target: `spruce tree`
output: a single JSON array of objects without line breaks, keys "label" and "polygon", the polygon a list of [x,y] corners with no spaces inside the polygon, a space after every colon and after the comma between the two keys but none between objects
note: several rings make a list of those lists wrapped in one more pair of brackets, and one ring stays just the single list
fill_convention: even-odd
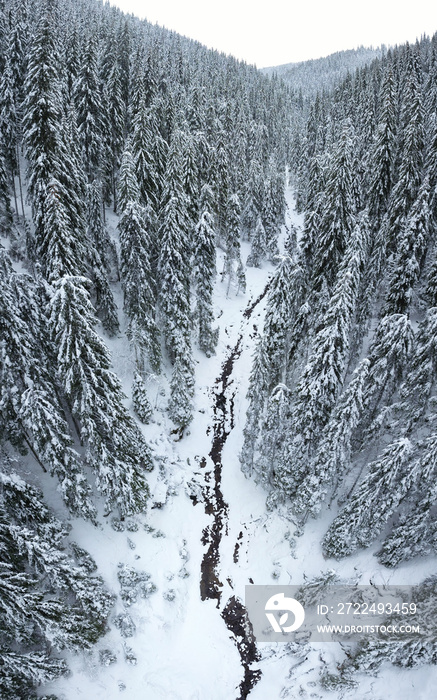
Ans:
[{"label": "spruce tree", "polygon": [[293,511],[299,514],[310,514],[314,516],[318,514],[329,493],[336,490],[344,473],[350,469],[351,463],[352,441],[355,429],[359,422],[362,408],[363,396],[363,391],[369,371],[369,360],[365,357],[356,369],[348,385],[343,392],[327,425],[313,461],[293,501]]},{"label": "spruce tree", "polygon": [[[2,194],[2,203],[7,193],[7,203],[10,210],[9,191],[9,187],[12,186],[14,197],[16,214],[18,215],[18,206],[17,195],[15,185],[15,176],[18,171],[18,160],[17,156],[18,138],[18,119],[16,103],[17,101],[14,90],[14,79],[10,59],[7,55],[5,68],[3,74],[0,79],[0,140],[1,166],[2,170],[1,177],[4,184],[0,185]],[[11,212],[6,213],[5,201],[2,205],[3,212],[2,217],[5,224],[8,218],[10,226],[11,218]]]},{"label": "spruce tree", "polygon": [[285,382],[287,375],[287,369],[289,342],[292,322],[304,297],[304,290],[303,271],[299,264],[288,256],[283,256],[280,261],[270,284],[266,306],[266,311],[263,329],[263,339],[268,381],[268,389],[271,390],[277,384]]},{"label": "spruce tree", "polygon": [[124,212],[127,206],[130,202],[139,203],[140,197],[140,190],[135,170],[135,166],[129,144],[127,144],[122,157],[120,169],[118,177],[118,193],[117,197],[118,209],[120,216]]},{"label": "spruce tree", "polygon": [[289,416],[290,398],[288,389],[284,384],[280,384],[273,389],[268,399],[265,410],[265,416],[262,422],[260,434],[258,442],[259,448],[259,454],[256,461],[254,470],[256,474],[256,478],[265,486],[270,485],[274,471],[278,462],[281,458],[283,444],[286,433],[289,428]]},{"label": "spruce tree", "polygon": [[111,260],[112,244],[102,219],[101,187],[95,180],[88,188],[87,227],[87,234],[90,245],[91,271],[93,286],[94,305],[97,315],[101,321],[104,329],[113,337],[119,330],[117,309],[108,279],[111,268]]},{"label": "spruce tree", "polygon": [[227,295],[229,294],[230,288],[235,279],[235,268],[238,267],[241,260],[240,255],[240,202],[237,194],[233,194],[229,199],[227,204],[226,219],[225,256],[224,261],[224,265],[222,273],[222,280],[226,277],[228,278]]},{"label": "spruce tree", "polygon": [[[30,195],[35,229],[34,234],[33,250],[29,247],[29,255],[37,256],[46,275],[52,279],[58,274],[84,274],[88,263],[88,252],[85,239],[84,199],[85,193],[74,141],[74,133],[63,116],[61,72],[59,64],[59,42],[56,32],[56,6],[54,0],[45,0],[30,51],[25,87],[24,114],[23,118],[24,140],[28,162],[28,191]],[[64,253],[64,244],[70,249]],[[55,262],[50,258],[54,252]]]},{"label": "spruce tree", "polygon": [[401,385],[413,348],[413,333],[410,321],[405,315],[399,314],[382,317],[375,332],[369,351],[368,358],[370,362],[369,373],[363,396],[363,409],[359,426],[362,435],[367,440],[372,437],[372,424],[381,409],[388,404],[394,393]]},{"label": "spruce tree", "polygon": [[390,623],[395,628],[394,635],[373,637],[360,642],[350,658],[345,665],[345,670],[350,668],[355,670],[376,673],[381,666],[389,661],[395,666],[403,670],[422,667],[426,664],[434,664],[436,652],[436,626],[434,613],[437,583],[435,576],[431,576],[418,585],[413,587],[409,602],[416,604],[417,614],[415,618],[420,631],[420,636],[416,635],[407,636],[402,632],[395,631],[402,624],[404,616],[398,615],[390,616]]},{"label": "spruce tree", "polygon": [[189,346],[182,352],[178,352],[174,364],[170,386],[170,398],[168,408],[170,417],[176,425],[183,429],[190,423],[193,417],[193,406],[192,401],[194,394],[194,378],[193,361]]},{"label": "spruce tree", "polygon": [[257,439],[259,435],[259,427],[266,401],[268,397],[268,384],[269,380],[268,363],[265,351],[265,345],[262,338],[258,343],[255,350],[249,382],[247,397],[249,403],[246,418],[246,422],[243,431],[244,440],[242,450],[239,458],[241,463],[241,468],[244,473],[251,475],[253,470],[254,458],[256,450]]},{"label": "spruce tree", "polygon": [[131,146],[131,150],[134,161],[136,174],[140,191],[141,203],[145,206],[149,205],[154,212],[158,213],[163,188],[167,151],[167,145],[159,131],[155,118],[154,107],[147,107],[147,99],[144,91],[141,96],[137,112],[133,114],[133,128]]},{"label": "spruce tree", "polygon": [[83,472],[78,455],[74,448],[68,425],[59,401],[49,366],[52,358],[48,352],[49,344],[46,335],[46,321],[39,306],[38,292],[29,277],[14,274],[9,258],[4,254],[0,261],[0,314],[1,362],[0,437],[2,441],[8,441],[22,452],[29,450],[44,470],[48,469],[59,478],[61,494],[67,506],[74,514],[94,520],[95,510],[90,499],[90,487]]},{"label": "spruce tree", "polygon": [[9,461],[6,457],[3,461],[5,468],[0,473],[0,546],[2,550],[2,562],[0,566],[0,668],[0,691],[5,699],[37,697],[37,687],[68,673],[67,662],[52,653],[65,649],[76,651],[90,648],[105,632],[107,618],[114,601],[113,597],[104,587],[102,579],[90,572],[89,568],[68,554],[65,547],[65,537],[70,529],[53,515],[42,500],[42,494],[12,470]]},{"label": "spruce tree", "polygon": [[83,258],[81,258],[72,234],[68,213],[64,204],[64,189],[61,183],[53,177],[47,184],[44,202],[44,212],[41,218],[41,235],[39,247],[39,253],[44,264],[43,269],[44,275],[48,281],[52,282],[66,275],[76,275],[83,271]]},{"label": "spruce tree", "polygon": [[0,224],[3,234],[11,232],[12,220],[12,212],[11,210],[8,177],[4,153],[3,140],[2,136],[0,134]]},{"label": "spruce tree", "polygon": [[87,289],[90,285],[85,278],[65,277],[55,283],[55,289],[49,311],[49,328],[58,358],[57,377],[73,416],[78,423],[81,440],[85,447],[86,460],[96,473],[96,487],[106,498],[106,508],[108,512],[117,506],[122,516],[143,511],[148,497],[148,489],[143,470],[152,468],[151,456],[142,436],[136,427],[124,406],[120,382],[110,370],[110,358],[108,350],[94,329],[96,322]]},{"label": "spruce tree", "polygon": [[422,179],[422,173],[424,150],[424,117],[421,87],[419,83],[417,61],[411,51],[408,63],[406,83],[403,94],[400,119],[401,125],[400,144],[400,161],[397,182],[392,189],[385,226],[387,233],[387,243],[390,249],[396,251],[398,247],[398,240],[402,227],[417,196]]},{"label": "spruce tree", "polygon": [[254,232],[251,239],[251,251],[246,261],[247,266],[261,267],[261,261],[266,257],[267,251],[267,247],[266,232],[260,215],[259,214]]},{"label": "spruce tree", "polygon": [[409,439],[403,438],[387,447],[379,458],[369,465],[367,474],[331,526],[323,539],[322,544],[325,555],[339,558],[350,554],[360,547],[368,547],[380,533],[386,523],[408,491],[417,475],[417,465],[410,465],[415,450]]},{"label": "spruce tree", "polygon": [[150,253],[151,246],[149,233],[150,219],[144,209],[137,203],[131,201],[126,204],[119,222],[121,257],[121,274],[124,297],[124,308],[129,320],[127,334],[134,348],[137,367],[140,373],[144,371],[146,357],[153,371],[160,372],[161,353],[158,327],[155,320],[156,302],[156,292],[152,272]]},{"label": "spruce tree", "polygon": [[388,314],[409,312],[413,297],[413,289],[419,277],[429,237],[430,217],[429,199],[430,199],[429,181],[426,176],[419,190],[418,196],[412,207],[399,235],[399,241],[396,255],[394,259],[388,283],[388,288],[384,310]]},{"label": "spruce tree", "polygon": [[394,78],[392,66],[388,65],[382,85],[380,98],[381,104],[379,121],[369,162],[370,179],[369,186],[369,208],[375,228],[379,226],[385,214],[394,179],[394,165],[396,140],[396,123]]},{"label": "spruce tree", "polygon": [[190,223],[187,198],[184,189],[182,177],[182,162],[185,139],[183,132],[176,132],[173,137],[168,160],[160,236],[160,247],[158,263],[158,276],[160,283],[158,297],[163,329],[163,335],[168,353],[173,360],[190,346],[191,325],[190,320]]},{"label": "spruce tree", "polygon": [[51,12],[56,12],[54,0],[46,0],[42,8],[29,53],[27,74],[26,78],[23,122],[24,140],[29,167],[28,178],[28,190],[32,200],[33,217],[35,226],[36,252],[39,252],[39,244],[44,232],[42,220],[44,215],[44,206],[47,186],[55,172],[60,151],[59,132],[62,117],[61,110],[61,89],[59,81],[59,47]]},{"label": "spruce tree", "polygon": [[198,340],[200,349],[208,356],[213,354],[218,340],[218,329],[212,329],[214,314],[212,303],[213,289],[216,273],[216,253],[215,249],[216,235],[212,210],[212,200],[213,194],[211,188],[205,184],[202,189],[199,211],[200,215],[195,232],[194,253],[195,269],[194,273],[196,288],[196,315],[198,326]]},{"label": "spruce tree", "polygon": [[356,221],[356,200],[353,189],[353,162],[352,158],[353,144],[353,134],[351,125],[348,120],[343,126],[330,161],[326,178],[326,191],[317,228],[317,237],[313,240],[314,250],[313,285],[316,290],[321,289],[322,279],[326,279],[329,289],[333,285],[342,258]]},{"label": "spruce tree", "polygon": [[102,99],[98,76],[97,49],[97,36],[93,31],[87,39],[81,62],[79,73],[74,89],[74,94],[78,124],[78,130],[82,146],[85,166],[88,176],[92,179],[99,174],[102,163],[103,138],[102,127]]},{"label": "spruce tree", "polygon": [[394,567],[400,563],[417,556],[422,556],[437,552],[437,529],[433,513],[437,496],[435,482],[436,472],[437,442],[436,435],[433,434],[419,445],[421,452],[416,471],[418,475],[413,484],[412,496],[400,516],[392,531],[385,540],[378,554],[379,560],[387,566]]},{"label": "spruce tree", "polygon": [[148,423],[151,417],[153,410],[147,395],[147,391],[145,383],[139,372],[135,372],[133,385],[132,388],[132,399],[134,411],[142,423]]}]

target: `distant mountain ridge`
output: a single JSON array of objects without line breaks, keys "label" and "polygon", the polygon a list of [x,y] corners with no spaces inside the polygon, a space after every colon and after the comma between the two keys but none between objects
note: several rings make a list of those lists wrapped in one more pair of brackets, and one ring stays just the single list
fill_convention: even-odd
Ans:
[{"label": "distant mountain ridge", "polygon": [[297,92],[302,91],[303,97],[311,98],[320,90],[329,90],[335,87],[348,74],[382,56],[386,53],[386,46],[366,48],[362,46],[354,49],[336,52],[326,57],[295,63],[289,63],[274,67],[269,67],[261,69],[264,74],[269,75],[276,74],[289,84]]}]

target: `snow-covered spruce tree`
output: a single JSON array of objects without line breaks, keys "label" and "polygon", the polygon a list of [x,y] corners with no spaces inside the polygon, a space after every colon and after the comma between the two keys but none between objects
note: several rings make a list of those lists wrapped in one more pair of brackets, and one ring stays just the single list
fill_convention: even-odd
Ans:
[{"label": "snow-covered spruce tree", "polygon": [[161,248],[160,263],[158,268],[161,285],[159,292],[160,311],[163,322],[163,333],[167,349],[174,366],[171,384],[171,394],[169,408],[172,419],[182,427],[186,426],[190,419],[192,409],[191,405],[194,392],[194,368],[191,350],[191,324],[190,319],[188,258],[184,228],[187,220],[183,210],[178,210],[178,200],[172,196],[165,209],[165,218],[161,230]]},{"label": "snow-covered spruce tree", "polygon": [[247,397],[249,404],[246,416],[246,422],[243,431],[244,440],[242,450],[239,458],[241,463],[241,470],[248,475],[252,474],[254,458],[259,432],[260,421],[262,417],[265,404],[268,394],[269,378],[268,365],[263,338],[258,343],[255,350],[249,382]]},{"label": "snow-covered spruce tree", "polygon": [[[78,244],[86,248],[90,245],[86,239],[86,229],[87,219],[86,215],[87,195],[87,179],[83,163],[80,145],[80,139],[77,126],[77,116],[72,102],[66,106],[66,114],[61,124],[60,136],[64,153],[60,160],[61,168],[58,178],[63,184],[67,195],[65,200],[70,219],[74,238],[78,239]],[[80,254],[84,256],[84,261],[88,261],[86,257],[88,250],[78,249]]]},{"label": "snow-covered spruce tree", "polygon": [[136,174],[134,161],[130,150],[131,146],[127,144],[122,156],[120,170],[118,176],[118,184],[117,199],[118,211],[121,215],[125,210],[127,206],[130,202],[139,203],[140,197],[140,190]]},{"label": "snow-covered spruce tree", "polygon": [[83,151],[84,164],[89,178],[93,179],[99,174],[102,163],[103,144],[102,121],[102,101],[98,73],[98,57],[97,36],[96,32],[90,32],[85,44],[78,77],[73,89],[78,121],[78,130]]},{"label": "snow-covered spruce tree", "polygon": [[372,424],[382,408],[388,404],[396,390],[401,386],[403,377],[408,366],[408,362],[413,350],[413,333],[410,320],[403,314],[394,314],[382,318],[375,332],[370,348],[368,356],[370,364],[369,373],[363,395],[363,408],[359,426],[359,434],[365,442],[372,438]]},{"label": "snow-covered spruce tree", "polygon": [[433,513],[437,500],[437,494],[434,486],[429,494],[417,496],[402,513],[392,531],[383,543],[378,555],[378,560],[387,567],[395,567],[403,562],[419,556],[423,557],[437,552],[437,527]]},{"label": "snow-covered spruce tree", "polygon": [[194,367],[191,350],[190,285],[191,222],[188,211],[188,200],[184,187],[182,167],[187,140],[184,132],[176,131],[173,135],[168,155],[160,232],[160,247],[158,265],[158,277],[160,281],[158,296],[163,335],[167,351],[174,366],[173,371],[169,409],[171,418],[183,429],[192,418],[192,400],[194,392]]},{"label": "snow-covered spruce tree", "polygon": [[[292,420],[293,429],[289,434],[284,450],[281,467],[275,473],[275,488],[282,490],[290,496],[297,492],[303,480],[308,479],[311,473],[310,465],[315,457],[315,451],[331,415],[342,387],[347,366],[350,338],[362,271],[366,258],[368,246],[367,227],[358,223],[354,229],[339,269],[336,283],[325,313],[318,323],[309,356],[298,383],[293,397]],[[286,490],[294,484],[293,492]]]},{"label": "snow-covered spruce tree", "polygon": [[416,199],[422,179],[422,173],[424,150],[424,113],[419,74],[418,59],[413,50],[408,47],[408,56],[406,82],[403,92],[400,120],[400,161],[397,181],[392,190],[388,206],[387,219],[384,225],[387,232],[387,243],[390,250],[397,250],[399,234],[413,204]]},{"label": "snow-covered spruce tree", "polygon": [[122,284],[124,295],[124,308],[129,320],[127,335],[134,348],[137,368],[141,374],[145,369],[145,359],[147,358],[151,368],[155,373],[160,371],[161,353],[159,333],[155,318],[156,306],[156,294],[152,272],[150,253],[151,248],[149,231],[150,219],[146,210],[134,201],[130,201],[125,206],[118,225],[120,233],[120,255]]},{"label": "snow-covered spruce tree", "polygon": [[16,192],[15,180],[12,176],[12,187],[16,206],[18,204],[14,196],[19,194],[22,215],[24,218],[24,203],[20,163],[19,147],[21,146],[22,127],[22,106],[24,98],[24,82],[28,56],[28,50],[30,39],[30,12],[26,3],[11,3],[8,7],[8,16],[9,24],[5,41],[4,54],[6,63],[2,79],[6,77],[9,70],[9,85],[10,89],[8,103],[6,109],[7,115],[1,110],[7,124],[5,135],[5,139],[8,146],[8,159],[11,174],[18,177],[18,183],[19,193]]},{"label": "snow-covered spruce tree", "polygon": [[247,266],[257,267],[261,267],[261,261],[266,257],[267,247],[266,232],[262,221],[261,214],[257,218],[255,229],[251,238],[251,251],[246,261]]},{"label": "snow-covered spruce tree", "polygon": [[353,180],[353,131],[350,121],[345,121],[327,168],[325,194],[321,206],[320,217],[312,243],[314,256],[312,276],[312,284],[316,291],[320,289],[322,280],[325,279],[330,289],[333,285],[347,244],[355,225],[357,204],[354,193]]},{"label": "snow-covered spruce tree", "polygon": [[12,224],[12,212],[10,203],[9,182],[5,160],[5,151],[3,141],[3,137],[0,133],[0,225],[3,235],[10,232]]},{"label": "snow-covered spruce tree", "polygon": [[274,261],[279,253],[278,244],[277,240],[281,225],[285,223],[285,213],[286,205],[284,192],[285,188],[285,183],[278,170],[277,165],[274,159],[270,158],[267,176],[265,181],[262,211],[262,221],[264,226],[266,241],[266,247],[269,259]]},{"label": "snow-covered spruce tree", "polygon": [[228,198],[226,213],[225,253],[224,264],[223,270],[221,276],[222,280],[228,278],[227,293],[228,295],[231,285],[235,280],[235,269],[238,267],[241,260],[240,253],[240,215],[241,215],[239,198],[237,194],[233,194]]},{"label": "snow-covered spruce tree", "polygon": [[241,216],[241,222],[242,236],[243,240],[251,240],[255,230],[257,220],[260,215],[260,212],[257,205],[251,181],[249,180],[244,186],[243,204]]},{"label": "snow-covered spruce tree", "polygon": [[280,260],[269,287],[263,331],[264,355],[266,359],[266,370],[268,378],[268,391],[276,385],[285,382],[287,374],[288,348],[292,321],[303,301],[305,288],[302,269],[296,260],[292,260],[289,256],[283,256]]},{"label": "snow-covered spruce tree", "polygon": [[431,110],[427,113],[429,114],[428,125],[426,132],[430,134],[427,144],[427,149],[425,167],[425,171],[429,177],[430,185],[430,191],[431,195],[430,200],[430,209],[433,220],[437,220],[437,195],[436,191],[437,183],[437,116],[435,110]]},{"label": "snow-covered spruce tree", "polygon": [[109,282],[108,276],[111,270],[111,264],[110,260],[112,247],[108,233],[102,219],[101,187],[98,181],[94,181],[88,188],[87,225],[87,233],[90,244],[91,268],[91,273],[93,285],[94,306],[97,315],[101,321],[104,328],[111,337],[119,331],[117,309]]},{"label": "snow-covered spruce tree", "polygon": [[[193,234],[199,218],[200,213],[199,208],[201,192],[199,190],[199,168],[197,160],[198,156],[196,139],[190,134],[186,138],[185,148],[183,149],[182,168],[182,172],[183,186],[187,197],[188,207],[187,211],[191,225],[191,239],[193,239]],[[210,204],[213,204],[213,195],[210,199]]]},{"label": "snow-covered spruce tree", "polygon": [[135,372],[132,390],[132,399],[134,411],[142,423],[148,423],[151,417],[153,410],[147,395],[147,391],[145,383],[139,372]]},{"label": "snow-covered spruce tree", "polygon": [[288,256],[293,259],[297,253],[297,228],[291,221],[286,228],[287,233],[286,237],[284,241],[284,254]]},{"label": "snow-covered spruce tree", "polygon": [[408,438],[402,438],[385,449],[379,458],[369,465],[368,472],[330,527],[322,541],[324,555],[339,558],[349,555],[361,547],[369,547],[376,538],[420,474],[419,463],[414,458],[414,447]]},{"label": "snow-covered spruce tree", "polygon": [[241,258],[237,266],[236,275],[237,291],[237,295],[241,291],[242,294],[245,294],[247,285],[245,270],[243,263],[242,263]]},{"label": "snow-covered spruce tree", "polygon": [[183,429],[191,422],[193,415],[192,397],[194,396],[194,376],[193,361],[190,347],[185,350],[177,354],[174,364],[170,387],[171,393],[168,408],[169,414],[174,423]]},{"label": "snow-covered spruce tree", "polygon": [[241,223],[242,233],[243,238],[247,240],[251,240],[256,226],[257,220],[261,213],[263,202],[263,174],[261,165],[258,158],[252,158],[249,165],[247,179],[243,184]]},{"label": "snow-covered spruce tree", "polygon": [[214,353],[218,338],[218,329],[212,329],[214,314],[212,302],[213,290],[216,273],[216,252],[215,248],[216,236],[213,214],[212,190],[208,185],[204,185],[202,189],[199,211],[200,215],[195,231],[194,244],[194,256],[195,266],[194,275],[196,287],[196,317],[198,325],[198,341],[200,349],[208,356]]},{"label": "snow-covered spruce tree", "polygon": [[190,331],[190,253],[191,249],[190,234],[191,224],[188,213],[188,203],[182,179],[182,170],[183,154],[186,140],[183,132],[178,131],[174,133],[170,148],[165,179],[166,183],[161,217],[159,258],[158,263],[158,277],[161,283],[158,296],[163,328],[163,334],[167,350],[171,358],[175,358],[178,352],[178,346],[183,338],[183,345],[189,345]]},{"label": "snow-covered spruce tree", "polygon": [[88,253],[85,236],[84,204],[85,200],[84,183],[81,175],[74,143],[70,139],[71,131],[63,114],[59,59],[60,52],[54,19],[57,13],[55,0],[45,0],[29,54],[29,60],[25,86],[26,96],[23,105],[23,133],[28,165],[28,190],[32,204],[32,212],[35,229],[33,239],[29,239],[29,255],[37,259],[47,277],[55,278],[59,265],[68,267],[66,274],[85,274],[88,261]]},{"label": "snow-covered spruce tree", "polygon": [[258,446],[259,454],[256,460],[254,469],[257,479],[265,486],[270,485],[272,476],[278,461],[281,457],[282,449],[286,433],[290,429],[289,422],[289,411],[290,401],[289,390],[284,384],[280,384],[273,389],[268,399],[265,411],[265,416],[262,422],[260,436],[258,440]]},{"label": "snow-covered spruce tree", "polygon": [[110,370],[110,358],[108,350],[94,329],[96,322],[87,289],[89,283],[85,278],[65,277],[55,283],[53,296],[50,302],[48,324],[57,359],[57,378],[66,398],[69,408],[79,427],[80,437],[86,449],[85,458],[96,474],[96,487],[106,498],[106,508],[109,513],[116,506],[122,516],[143,511],[148,497],[148,489],[144,472],[152,468],[151,454],[141,434],[124,406],[120,382]]},{"label": "snow-covered spruce tree", "polygon": [[[414,341],[414,346],[409,362],[409,370],[400,389],[400,400],[395,407],[399,416],[396,429],[400,426],[409,433],[417,428],[418,424],[428,423],[432,424],[432,415],[434,408],[434,391],[437,378],[437,308],[433,307],[428,309],[424,318],[419,325]],[[431,421],[426,419],[429,410]]]},{"label": "snow-covered spruce tree", "polygon": [[23,106],[23,133],[29,167],[28,176],[28,189],[32,202],[35,231],[36,254],[38,255],[42,224],[41,220],[44,210],[45,190],[48,183],[54,174],[55,160],[59,155],[59,129],[61,121],[62,94],[59,82],[58,58],[60,53],[57,38],[54,34],[52,11],[56,12],[54,0],[46,0],[41,7],[41,12],[29,51],[25,90],[26,97]]},{"label": "snow-covered spruce tree", "polygon": [[432,262],[428,271],[426,287],[425,292],[425,296],[426,300],[430,307],[437,307],[437,246],[435,243],[431,248],[432,254]]},{"label": "snow-covered spruce tree", "polygon": [[[437,591],[437,580],[435,576],[431,576],[412,589],[410,601],[417,605],[417,615],[415,615],[415,623],[420,627],[420,635],[406,635],[404,631],[384,636],[372,636],[364,641],[359,643],[356,649],[342,666],[348,673],[355,671],[376,674],[381,665],[390,662],[395,666],[404,669],[417,668],[428,664],[434,666],[437,652],[437,635],[435,610]],[[385,623],[398,627],[405,621],[405,617],[396,615],[389,618]]]},{"label": "snow-covered spruce tree", "polygon": [[[266,307],[266,312],[262,336],[255,352],[248,394],[249,404],[244,432],[245,438],[240,459],[243,471],[251,471],[254,455],[258,445],[262,445],[264,439],[269,440],[268,435],[264,436],[264,429],[270,431],[271,423],[264,423],[262,430],[263,413],[271,391],[289,378],[288,368],[290,337],[292,333],[292,319],[297,315],[304,297],[304,289],[302,270],[298,263],[285,255],[279,263],[270,285]],[[269,467],[272,474],[276,468],[273,462]],[[275,451],[275,458],[280,452]],[[281,400],[286,396],[282,394]]]},{"label": "snow-covered spruce tree", "polygon": [[306,277],[312,278],[313,269],[315,245],[324,197],[324,191],[317,196],[314,208],[306,212],[304,218],[304,224],[299,248],[300,250],[300,260],[305,269]]},{"label": "snow-covered spruce tree", "polygon": [[74,594],[78,604],[86,614],[90,615],[100,633],[104,633],[106,620],[115,598],[104,587],[102,578],[93,574],[97,570],[97,566],[88,553],[78,548],[71,547],[74,557],[66,548],[65,540],[71,527],[58,520],[42,501],[42,494],[23,480],[16,473],[2,474],[1,479],[3,504],[11,519],[7,529],[9,536],[21,554],[27,558],[28,562],[49,585],[51,589],[63,592],[68,590]]},{"label": "snow-covered spruce tree", "polygon": [[140,200],[143,205],[150,205],[153,211],[158,214],[162,194],[168,146],[161,134],[155,117],[156,105],[147,106],[147,95],[143,86],[138,109],[133,115],[131,150],[134,162],[136,174],[140,191]]},{"label": "snow-covered spruce tree", "polygon": [[84,271],[83,260],[78,254],[71,228],[68,213],[64,204],[65,189],[57,179],[53,178],[46,184],[44,204],[44,212],[41,218],[41,234],[39,248],[40,259],[44,262],[43,271],[47,281],[52,282],[66,275],[74,275]]},{"label": "snow-covered spruce tree", "polygon": [[[18,159],[17,155],[18,141],[18,120],[16,100],[14,88],[14,78],[10,58],[7,54],[5,61],[6,61],[4,70],[0,80],[0,149],[2,165],[2,171],[1,176],[4,181],[1,192],[6,191],[4,186],[11,187],[14,197],[15,207],[15,211],[18,216],[18,205],[17,194],[15,184],[15,175],[18,171]],[[2,217],[5,224],[6,218],[3,213]],[[10,209],[9,195],[7,202]],[[11,219],[9,211],[9,224]],[[2,209],[6,206],[2,203]]]},{"label": "snow-covered spruce tree", "polygon": [[105,122],[103,132],[103,160],[105,177],[104,178],[105,185],[104,190],[105,201],[109,200],[112,193],[114,206],[114,211],[119,212],[118,207],[116,185],[116,173],[120,165],[126,121],[126,107],[122,94],[121,73],[118,58],[115,54],[115,45],[107,65],[108,72],[107,76],[99,76],[103,78],[102,101],[105,107],[104,112]]},{"label": "snow-covered spruce tree", "polygon": [[39,306],[38,291],[30,277],[14,273],[9,259],[4,252],[0,259],[0,342],[1,357],[0,368],[1,387],[0,398],[0,442],[8,441],[21,452],[25,453],[29,450],[43,469],[48,469],[59,478],[61,494],[68,508],[76,515],[95,520],[95,510],[90,499],[90,487],[81,467],[78,454],[74,449],[68,426],[59,401],[45,352],[48,342],[46,335],[46,323]]},{"label": "snow-covered spruce tree", "polygon": [[42,495],[11,470],[7,458],[3,461],[8,471],[0,471],[0,545],[3,553],[0,568],[0,693],[5,700],[25,697],[30,699],[37,698],[36,687],[67,673],[66,661],[53,655],[53,651],[89,649],[105,633],[108,614],[113,604],[113,596],[105,589],[101,578],[93,575],[86,566],[67,553],[64,541],[69,529],[53,515],[42,501]]},{"label": "snow-covered spruce tree", "polygon": [[437,436],[434,431],[428,438],[419,441],[417,445],[418,456],[414,470],[417,475],[413,482],[408,499],[403,507],[399,518],[392,531],[384,542],[378,555],[381,562],[388,566],[396,566],[401,562],[417,556],[423,556],[437,551],[437,528],[434,515],[434,510],[437,500],[436,478],[437,474]]},{"label": "snow-covered spruce tree", "polygon": [[374,229],[378,228],[385,214],[394,179],[394,165],[396,141],[396,102],[393,70],[392,65],[387,65],[381,89],[380,102],[381,106],[377,129],[375,134],[373,146],[369,161],[369,171],[370,175],[368,204]]},{"label": "snow-covered spruce tree", "polygon": [[430,196],[429,179],[425,177],[419,190],[417,198],[412,205],[408,216],[400,231],[397,249],[389,276],[388,287],[384,309],[385,314],[400,313],[408,313],[412,302],[413,288],[419,277],[429,238],[430,216],[430,209],[429,204]]},{"label": "snow-covered spruce tree", "polygon": [[369,360],[365,357],[356,369],[348,385],[341,395],[333,413],[325,429],[317,450],[313,463],[304,478],[293,501],[293,511],[299,514],[317,515],[330,492],[335,491],[342,476],[350,467],[351,446],[353,433],[360,419],[363,396],[363,390],[369,370]]},{"label": "snow-covered spruce tree", "polygon": [[[225,242],[225,249],[227,250],[228,233],[229,225],[229,201],[231,196],[230,169],[230,161],[228,140],[223,129],[219,127],[216,147],[214,151],[213,180],[214,194],[217,210],[217,226],[220,239]],[[240,217],[240,203],[238,203],[238,217]]]}]

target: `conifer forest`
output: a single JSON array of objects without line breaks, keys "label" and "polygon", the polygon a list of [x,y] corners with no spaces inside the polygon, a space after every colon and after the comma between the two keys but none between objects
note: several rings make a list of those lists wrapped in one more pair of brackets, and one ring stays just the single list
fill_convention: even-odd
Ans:
[{"label": "conifer forest", "polygon": [[286,644],[257,645],[248,632],[243,587],[252,584],[308,584],[316,591],[337,582],[381,586],[389,584],[414,586],[417,601],[437,594],[437,35],[396,47],[345,52],[326,59],[264,71],[96,0],[0,0],[0,697],[5,700],[64,700],[87,699],[261,700],[285,698],[432,699],[437,681],[437,614],[425,604],[418,618],[427,635],[414,639],[369,637],[357,643],[313,644],[302,638]]}]

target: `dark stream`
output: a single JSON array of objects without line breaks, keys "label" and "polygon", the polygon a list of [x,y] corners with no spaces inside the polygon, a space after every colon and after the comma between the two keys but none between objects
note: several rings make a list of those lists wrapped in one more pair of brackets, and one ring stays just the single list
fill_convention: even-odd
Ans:
[{"label": "dark stream", "polygon": [[[233,411],[235,394],[228,391],[233,382],[232,375],[235,362],[241,355],[243,337],[241,333],[234,347],[230,348],[227,356],[221,368],[221,372],[214,385],[214,403],[213,408],[214,416],[212,446],[209,455],[213,464],[213,472],[205,472],[204,504],[206,513],[213,516],[213,522],[203,530],[202,542],[207,548],[201,564],[200,594],[202,600],[216,600],[218,609],[220,607],[223,585],[219,578],[220,546],[223,534],[227,535],[228,513],[229,505],[225,502],[221,488],[222,468],[222,450],[233,427]],[[249,667],[260,659],[251,631],[251,627],[244,604],[233,595],[227,602],[221,613],[227,627],[230,632],[238,650],[244,672],[244,677],[239,686],[240,694],[236,700],[245,700],[262,675],[260,670]],[[256,300],[249,303],[243,314],[245,320],[250,318],[255,308],[268,291],[268,284]],[[234,561],[237,561],[237,552],[234,552]]]}]

